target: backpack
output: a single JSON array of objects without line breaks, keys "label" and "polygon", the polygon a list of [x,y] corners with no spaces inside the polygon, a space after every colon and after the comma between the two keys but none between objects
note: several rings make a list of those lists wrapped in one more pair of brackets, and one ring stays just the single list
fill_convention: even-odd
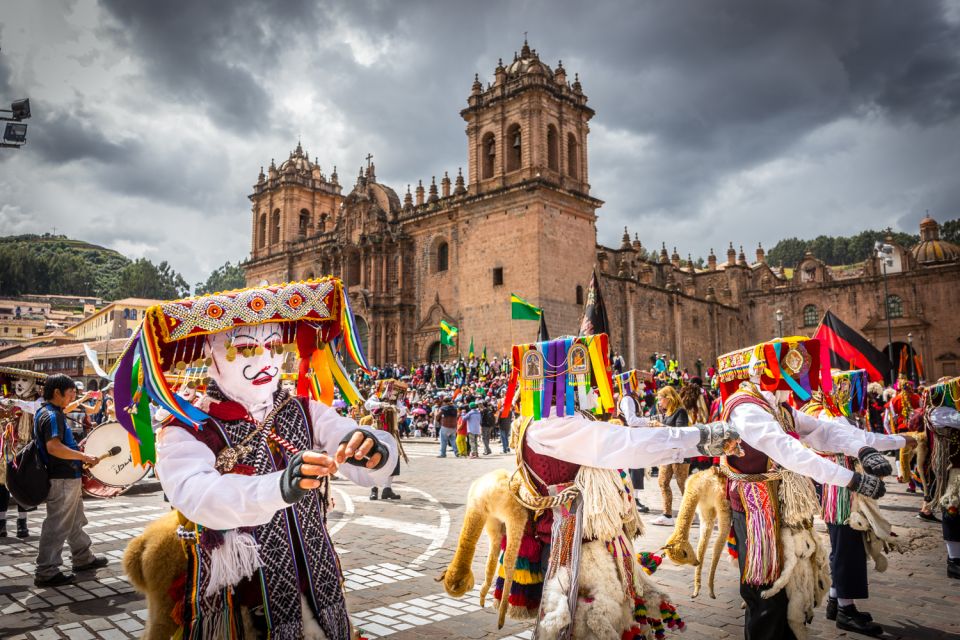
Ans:
[{"label": "backpack", "polygon": [[6,462],[6,484],[10,493],[19,505],[25,507],[35,507],[46,501],[50,488],[50,483],[48,469],[34,429],[34,439],[10,460]]}]

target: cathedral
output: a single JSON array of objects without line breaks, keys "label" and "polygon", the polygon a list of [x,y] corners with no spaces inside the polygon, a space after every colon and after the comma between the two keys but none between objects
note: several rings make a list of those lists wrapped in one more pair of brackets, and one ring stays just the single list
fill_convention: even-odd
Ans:
[{"label": "cathedral", "polygon": [[328,177],[298,144],[287,160],[261,171],[252,193],[252,248],[245,266],[248,284],[296,280],[331,274],[344,279],[368,358],[375,364],[420,362],[440,357],[439,324],[442,319],[460,328],[461,352],[471,339],[492,356],[508,353],[511,343],[534,341],[538,323],[510,320],[511,292],[544,309],[551,335],[576,332],[591,272],[597,267],[612,328],[611,342],[630,366],[646,368],[654,351],[673,354],[691,374],[702,373],[721,353],[777,335],[811,335],[827,308],[895,357],[905,349],[920,356],[926,379],[959,374],[960,314],[956,314],[960,276],[960,248],[939,238],[938,222],[928,218],[921,223],[921,243],[913,248],[895,246],[883,265],[876,258],[850,268],[831,268],[809,254],[791,270],[768,264],[759,245],[752,261],[731,243],[722,262],[712,251],[704,269],[663,247],[651,253],[626,228],[619,248],[597,244],[597,211],[604,203],[590,193],[588,153],[589,120],[594,116],[576,73],[571,81],[561,63],[552,69],[526,42],[508,66],[500,61],[486,86],[476,76],[462,116],[467,126],[467,171],[406,190],[402,200],[394,189],[377,181],[375,165],[368,159],[346,196],[335,167]]}]

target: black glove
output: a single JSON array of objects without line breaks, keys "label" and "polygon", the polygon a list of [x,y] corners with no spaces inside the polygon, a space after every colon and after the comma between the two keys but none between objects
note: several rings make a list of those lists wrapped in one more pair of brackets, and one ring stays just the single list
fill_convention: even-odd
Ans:
[{"label": "black glove", "polygon": [[[359,460],[352,456],[347,457],[345,462],[352,465],[366,467],[367,462],[377,454],[381,455],[379,463],[371,470],[377,470],[383,467],[387,462],[389,455],[388,449],[376,438],[372,432],[366,429],[358,428],[346,434],[339,444],[342,445],[348,443],[353,437],[358,432],[363,434],[365,439],[373,439],[374,445],[365,458]],[[361,447],[365,442],[361,442]]]},{"label": "black glove", "polygon": [[848,486],[849,489],[864,496],[869,498],[878,499],[885,495],[885,486],[882,480],[876,476],[854,472],[853,478]]},{"label": "black glove", "polygon": [[285,502],[289,504],[293,504],[297,502],[307,494],[309,490],[300,487],[300,480],[309,478],[301,473],[304,452],[302,451],[296,454],[290,459],[286,468],[280,478],[280,484],[281,494]]},{"label": "black glove", "polygon": [[864,447],[859,451],[858,456],[864,471],[868,474],[879,477],[885,477],[891,475],[892,469],[890,462],[875,449],[871,447]]}]

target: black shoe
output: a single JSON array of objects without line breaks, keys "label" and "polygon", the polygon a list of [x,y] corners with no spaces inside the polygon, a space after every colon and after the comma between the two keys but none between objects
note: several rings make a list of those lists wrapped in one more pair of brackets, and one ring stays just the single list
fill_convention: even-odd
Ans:
[{"label": "black shoe", "polygon": [[386,487],[382,492],[382,499],[399,500],[400,496],[389,487]]},{"label": "black shoe", "polygon": [[960,579],[960,558],[953,558],[947,560],[947,574],[949,578]]},{"label": "black shoe", "polygon": [[637,499],[635,499],[635,500],[637,506],[638,512],[643,513],[649,513],[650,509],[645,505]]},{"label": "black shoe", "polygon": [[109,562],[108,558],[104,556],[95,556],[93,560],[87,563],[73,567],[74,573],[78,572],[96,569],[106,567]]},{"label": "black shoe", "polygon": [[16,538],[25,538],[30,536],[27,526],[27,521],[25,520],[18,519],[17,524],[17,529]]},{"label": "black shoe", "polygon": [[370,498],[371,501],[375,501],[379,499],[378,489],[379,488],[375,487],[371,489]]},{"label": "black shoe", "polygon": [[837,618],[838,608],[838,602],[836,598],[830,597],[828,596],[826,608],[826,619],[834,622]]},{"label": "black shoe", "polygon": [[919,520],[920,519],[933,522],[941,522],[934,514],[930,513],[918,512],[916,516]]},{"label": "black shoe", "polygon": [[48,578],[35,577],[34,584],[38,587],[60,586],[75,583],[75,576],[72,574],[65,574],[62,572],[58,572],[58,573]]},{"label": "black shoe", "polygon": [[878,637],[884,634],[883,627],[877,623],[873,622],[869,615],[857,611],[855,604],[844,607],[838,607],[836,624],[837,628],[842,630],[851,631],[865,635]]}]

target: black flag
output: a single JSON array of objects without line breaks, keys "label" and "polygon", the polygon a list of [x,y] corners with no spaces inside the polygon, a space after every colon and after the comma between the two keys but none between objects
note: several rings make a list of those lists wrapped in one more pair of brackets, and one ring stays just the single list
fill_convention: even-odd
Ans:
[{"label": "black flag", "polygon": [[831,311],[827,310],[813,337],[827,345],[830,351],[831,367],[843,370],[856,369],[865,369],[870,381],[882,381],[891,371],[891,362],[887,355],[874,347],[872,343],[855,330],[841,321]]},{"label": "black flag", "polygon": [[550,340],[549,334],[547,328],[545,321],[545,312],[541,309],[539,327],[538,331],[537,342],[546,342]]},{"label": "black flag", "polygon": [[607,315],[596,271],[594,269],[588,289],[579,331],[580,336],[604,333],[610,335]]}]

